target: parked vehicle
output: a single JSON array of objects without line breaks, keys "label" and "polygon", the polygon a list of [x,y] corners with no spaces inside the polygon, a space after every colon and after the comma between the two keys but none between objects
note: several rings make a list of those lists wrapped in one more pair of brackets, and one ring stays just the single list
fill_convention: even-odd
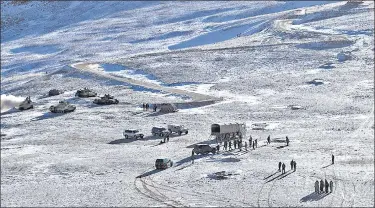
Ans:
[{"label": "parked vehicle", "polygon": [[157,159],[155,163],[156,170],[157,169],[166,169],[173,166],[173,161],[167,158],[162,158],[164,159]]},{"label": "parked vehicle", "polygon": [[77,91],[75,95],[75,96],[82,97],[96,97],[97,95],[97,93],[92,90],[88,89],[89,88],[85,88],[81,90],[79,90]]},{"label": "parked vehicle", "polygon": [[178,135],[181,135],[183,133],[188,134],[188,128],[185,128],[183,125],[171,124],[167,126],[168,130],[170,133],[170,134],[174,133],[178,133]]},{"label": "parked vehicle", "polygon": [[63,93],[63,91],[55,89],[53,89],[48,92],[48,96],[55,96]]},{"label": "parked vehicle", "polygon": [[227,124],[212,124],[211,127],[211,134],[212,136],[216,136],[217,142],[229,141],[230,140],[241,139],[246,137],[246,124],[244,123],[229,123]]},{"label": "parked vehicle", "polygon": [[58,102],[60,103],[59,104],[55,106],[50,106],[50,108],[49,108],[52,113],[66,113],[75,111],[76,107],[76,106],[69,104],[67,101],[63,100]]},{"label": "parked vehicle", "polygon": [[114,99],[114,97],[108,94],[105,94],[104,96],[99,99],[94,99],[93,103],[100,105],[106,105],[117,104],[120,102],[116,99]]},{"label": "parked vehicle", "polygon": [[152,135],[155,136],[165,136],[169,134],[169,130],[168,132],[167,129],[163,127],[153,127],[151,131]]},{"label": "parked vehicle", "polygon": [[126,129],[128,130],[124,130],[123,134],[125,138],[125,139],[134,138],[134,139],[141,138],[141,140],[144,136],[144,134],[140,133],[139,130],[133,129]]},{"label": "parked vehicle", "polygon": [[25,110],[32,109],[33,107],[33,103],[30,98],[30,96],[28,96],[25,100],[20,103],[18,109],[21,110]]},{"label": "parked vehicle", "polygon": [[216,152],[216,148],[214,147],[209,146],[211,145],[205,144],[198,144],[194,146],[193,151],[196,154],[207,154],[211,152],[213,154],[217,153]]}]

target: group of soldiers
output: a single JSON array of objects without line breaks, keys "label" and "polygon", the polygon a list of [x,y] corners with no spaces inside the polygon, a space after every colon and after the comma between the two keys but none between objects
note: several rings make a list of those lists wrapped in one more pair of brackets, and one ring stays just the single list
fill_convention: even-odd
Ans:
[{"label": "group of soldiers", "polygon": [[328,182],[326,178],[325,181],[321,180],[320,179],[320,184],[318,180],[316,180],[315,185],[315,193],[319,194],[324,193],[332,193],[333,191],[333,181]]},{"label": "group of soldiers", "polygon": [[[278,164],[278,169],[279,173],[281,170],[282,174],[283,174],[287,172],[285,170],[286,166],[284,163],[280,162]],[[296,162],[293,160],[290,162],[291,170],[293,170],[293,172],[296,171]]]},{"label": "group of soldiers", "polygon": [[[150,104],[146,103],[147,104],[144,103],[142,104],[143,108],[144,111],[148,111],[150,107]],[[155,113],[157,109],[157,105],[155,104],[153,104],[153,110]]]}]

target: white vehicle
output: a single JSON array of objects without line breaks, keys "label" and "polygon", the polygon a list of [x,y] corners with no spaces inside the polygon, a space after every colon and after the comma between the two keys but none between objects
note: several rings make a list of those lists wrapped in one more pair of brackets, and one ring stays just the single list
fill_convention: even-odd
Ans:
[{"label": "white vehicle", "polygon": [[133,129],[127,129],[129,130],[124,130],[123,134],[125,138],[125,139],[134,138],[134,139],[141,138],[141,140],[144,136],[143,134],[139,133],[139,130]]},{"label": "white vehicle", "polygon": [[174,133],[178,133],[178,135],[181,135],[183,133],[188,134],[188,129],[183,126],[183,125],[172,124],[167,126],[168,130],[170,133],[170,134]]},{"label": "white vehicle", "polygon": [[216,152],[216,148],[214,147],[209,146],[211,145],[205,144],[198,144],[194,146],[193,151],[196,154],[207,154],[211,152],[213,154],[217,153]]}]

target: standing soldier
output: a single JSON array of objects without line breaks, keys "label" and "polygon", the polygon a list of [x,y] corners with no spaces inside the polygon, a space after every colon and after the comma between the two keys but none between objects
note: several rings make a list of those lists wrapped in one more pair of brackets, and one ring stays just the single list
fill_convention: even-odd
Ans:
[{"label": "standing soldier", "polygon": [[289,139],[287,135],[286,137],[286,143],[288,147],[289,145]]},{"label": "standing soldier", "polygon": [[294,171],[296,171],[296,161],[293,161]]},{"label": "standing soldier", "polygon": [[218,151],[219,153],[220,147],[218,144],[216,147],[217,153]]},{"label": "standing soldier", "polygon": [[194,164],[194,151],[192,151],[191,160],[192,160],[192,164]]},{"label": "standing soldier", "polygon": [[282,163],[282,174],[286,173],[285,172],[285,165],[286,164]]},{"label": "standing soldier", "polygon": [[255,150],[255,141],[253,141],[253,150]]},{"label": "standing soldier", "polygon": [[320,193],[323,193],[324,191],[324,183],[322,179],[321,178],[320,185]]},{"label": "standing soldier", "polygon": [[233,142],[229,141],[229,150],[232,150],[232,143]]},{"label": "standing soldier", "polygon": [[246,140],[245,143],[245,151],[247,152],[248,151],[247,146],[248,146]]},{"label": "standing soldier", "polygon": [[224,141],[224,149],[227,150],[227,141]]},{"label": "standing soldier", "polygon": [[319,191],[319,184],[318,180],[316,180],[315,185],[315,193],[317,193],[318,195]]},{"label": "standing soldier", "polygon": [[330,181],[330,185],[329,183],[330,187],[330,191],[332,194],[333,190],[333,181]]},{"label": "standing soldier", "polygon": [[249,142],[250,147],[251,149],[252,141],[252,137],[250,135]]},{"label": "standing soldier", "polygon": [[168,143],[169,141],[169,135],[168,133],[166,137],[167,141]]},{"label": "standing soldier", "polygon": [[293,169],[294,163],[293,159],[290,163],[291,167],[292,171]]},{"label": "standing soldier", "polygon": [[267,138],[267,144],[270,144],[270,134]]},{"label": "standing soldier", "polygon": [[332,153],[331,161],[332,159],[332,164],[334,164],[334,155]]},{"label": "standing soldier", "polygon": [[153,109],[155,113],[157,109],[157,105],[155,104],[153,104]]},{"label": "standing soldier", "polygon": [[282,163],[280,161],[278,164],[278,171],[280,172],[281,171],[281,167]]},{"label": "standing soldier", "polygon": [[145,104],[143,103],[142,102],[143,110],[145,110]]},{"label": "standing soldier", "polygon": [[148,111],[149,107],[149,105],[150,104],[146,103],[146,111]]},{"label": "standing soldier", "polygon": [[241,152],[242,150],[242,141],[238,141],[238,147]]},{"label": "standing soldier", "polygon": [[325,178],[325,193],[329,193],[329,184],[327,180]]},{"label": "standing soldier", "polygon": [[237,146],[237,140],[235,140],[233,141],[234,147],[235,150]]}]

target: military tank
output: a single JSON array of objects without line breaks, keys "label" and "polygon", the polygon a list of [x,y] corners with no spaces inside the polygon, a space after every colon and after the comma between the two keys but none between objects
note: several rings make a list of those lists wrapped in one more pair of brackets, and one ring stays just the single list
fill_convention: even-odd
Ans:
[{"label": "military tank", "polygon": [[30,98],[30,96],[27,96],[25,100],[21,102],[18,109],[21,110],[25,110],[34,108],[33,107],[33,103]]},{"label": "military tank", "polygon": [[55,96],[63,93],[63,91],[55,89],[53,89],[48,92],[48,96]]},{"label": "military tank", "polygon": [[104,96],[99,99],[96,99],[92,102],[99,105],[106,105],[117,104],[120,102],[116,99],[114,99],[114,97],[108,94],[105,94]]},{"label": "military tank", "polygon": [[82,97],[96,97],[97,95],[97,93],[87,88],[82,89],[84,90],[78,90],[75,95],[75,96]]},{"label": "military tank", "polygon": [[59,104],[55,106],[50,106],[50,111],[53,113],[66,113],[75,111],[76,107],[76,106],[69,104],[67,101],[63,100],[64,101],[59,101]]}]

